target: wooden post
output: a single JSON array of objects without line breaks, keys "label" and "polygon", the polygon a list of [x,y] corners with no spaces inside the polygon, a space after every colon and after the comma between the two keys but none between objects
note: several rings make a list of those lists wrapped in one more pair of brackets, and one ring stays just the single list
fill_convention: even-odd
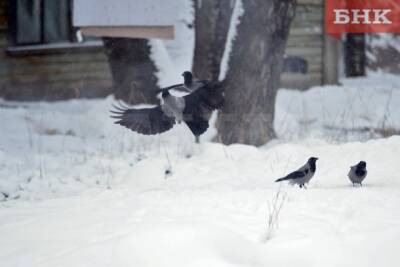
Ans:
[{"label": "wooden post", "polygon": [[366,72],[366,67],[365,69],[366,64],[365,45],[365,33],[350,33],[346,35],[345,50],[345,71],[346,77],[352,77],[365,76]]},{"label": "wooden post", "polygon": [[324,35],[323,58],[323,78],[322,80],[323,84],[338,84],[339,78],[339,69],[340,47],[340,40],[326,34]]}]

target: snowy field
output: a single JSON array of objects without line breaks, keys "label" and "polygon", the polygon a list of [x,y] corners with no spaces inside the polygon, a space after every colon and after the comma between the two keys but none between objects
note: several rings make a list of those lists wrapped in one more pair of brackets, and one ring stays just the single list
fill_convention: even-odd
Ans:
[{"label": "snowy field", "polygon": [[[283,89],[279,91],[276,106],[275,127],[278,138],[260,148],[243,145],[226,146],[211,142],[216,130],[212,128],[203,136],[201,145],[194,145],[192,136],[184,125],[179,125],[169,132],[155,137],[141,136],[117,125],[109,118],[109,109],[114,101],[112,97],[100,100],[75,100],[51,103],[25,103],[0,101],[0,267],[71,267],[138,267],[169,266],[174,267],[291,266],[371,266],[400,267],[398,254],[400,235],[400,136],[390,136],[400,131],[400,77],[371,72],[368,78],[343,80],[341,86],[316,87],[304,92]],[[151,40],[152,57],[157,65],[160,87],[178,82],[182,71],[190,69],[193,49],[193,12],[189,1],[182,0],[176,15],[177,37],[172,41]],[[273,182],[304,163],[311,156],[319,157],[316,173],[307,190]],[[347,178],[349,167],[361,160],[367,161],[368,176],[363,187],[353,188]],[[237,3],[228,39],[232,40],[241,11]],[[223,56],[221,79],[227,69],[227,55]]]},{"label": "snowy field", "polygon": [[[278,95],[275,126],[279,138],[260,148],[242,145],[225,146],[210,142],[216,131],[211,128],[204,137],[202,144],[195,146],[188,129],[181,125],[166,134],[154,137],[141,136],[114,124],[109,115],[112,97],[102,100],[78,100],[50,103],[34,103],[0,102],[0,266],[226,266],[399,266],[400,212],[398,205],[400,201],[400,136],[382,138],[378,130],[360,131],[356,129],[400,128],[400,78],[373,73],[368,79],[343,80],[343,86],[316,87],[306,92],[281,89]],[[302,164],[311,156],[319,157],[316,173],[307,190],[272,182]],[[350,166],[360,161],[365,159],[369,173],[362,188],[353,188],[346,176]],[[281,207],[279,215],[272,211],[277,194],[276,207]],[[269,227],[268,216],[277,215]]]}]

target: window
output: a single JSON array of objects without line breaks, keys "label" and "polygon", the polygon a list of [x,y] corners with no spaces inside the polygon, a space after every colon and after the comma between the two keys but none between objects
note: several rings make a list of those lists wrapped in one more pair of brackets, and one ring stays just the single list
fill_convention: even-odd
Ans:
[{"label": "window", "polygon": [[308,71],[308,65],[307,60],[299,56],[285,56],[283,63],[283,72],[294,73],[306,74]]},{"label": "window", "polygon": [[7,24],[7,20],[6,11],[7,5],[6,1],[0,1],[0,30],[6,28]]},{"label": "window", "polygon": [[71,23],[71,0],[13,0],[11,3],[11,23],[13,28],[11,37],[13,44],[17,46],[21,45],[44,44],[63,42],[71,42],[75,41],[75,33]]},{"label": "window", "polygon": [[79,43],[84,39],[78,38],[77,29],[72,26],[72,0],[12,0],[10,3],[10,45],[7,50],[11,54],[32,53],[36,53],[42,50],[51,51],[56,50],[71,49],[86,47],[86,48],[102,46],[102,42],[91,37],[89,42]]}]

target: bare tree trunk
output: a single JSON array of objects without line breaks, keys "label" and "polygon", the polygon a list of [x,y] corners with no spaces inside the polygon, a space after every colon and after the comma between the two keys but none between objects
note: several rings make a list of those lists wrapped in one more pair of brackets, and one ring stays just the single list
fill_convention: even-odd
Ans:
[{"label": "bare tree trunk", "polygon": [[195,47],[193,65],[193,72],[196,78],[204,79],[217,80],[220,72],[220,64],[224,52],[227,35],[229,29],[230,21],[234,6],[234,0],[194,0],[195,6]]},{"label": "bare tree trunk", "polygon": [[219,115],[218,128],[219,139],[226,144],[241,143],[259,146],[276,137],[273,126],[276,94],[278,90],[284,52],[291,22],[295,14],[296,0],[242,0],[244,13],[240,19],[240,23],[237,27],[237,37],[233,43],[233,49],[230,56],[229,67],[224,83],[225,89],[225,106]]},{"label": "bare tree trunk", "polygon": [[153,62],[150,57],[150,47],[146,39],[112,38],[103,38],[108,59],[111,70],[113,82],[113,89],[115,97],[131,104],[148,103],[156,103],[157,101],[155,94],[155,90],[157,89],[157,80],[155,73],[157,70]]}]

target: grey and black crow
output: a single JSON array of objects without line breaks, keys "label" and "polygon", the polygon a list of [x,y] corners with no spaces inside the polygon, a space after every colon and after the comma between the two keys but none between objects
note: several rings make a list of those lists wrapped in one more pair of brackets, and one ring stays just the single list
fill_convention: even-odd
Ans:
[{"label": "grey and black crow", "polygon": [[367,176],[366,163],[365,161],[360,161],[358,164],[350,167],[350,172],[349,170],[348,176],[354,187],[357,183],[358,184],[361,186],[362,186],[362,182],[365,178]]},{"label": "grey and black crow", "polygon": [[316,170],[316,161],[319,159],[315,157],[310,157],[312,158],[309,158],[306,164],[301,167],[296,171],[293,172],[282,178],[276,180],[275,182],[279,182],[288,180],[290,184],[295,185],[293,184],[299,185],[300,188],[304,187],[305,188],[306,188],[305,184],[309,184],[308,183],[314,175]]},{"label": "grey and black crow", "polygon": [[198,80],[193,78],[193,74],[189,71],[186,71],[182,73],[182,75],[184,79],[184,83],[182,84],[177,84],[167,87],[160,89],[161,92],[166,90],[170,90],[173,89],[179,91],[187,92],[189,93],[193,92],[207,84],[211,82],[207,80]]},{"label": "grey and black crow", "polygon": [[174,96],[167,90],[163,90],[161,95],[162,103],[152,108],[134,109],[122,106],[114,106],[115,110],[110,112],[115,114],[111,118],[119,119],[115,123],[126,127],[141,134],[148,135],[153,135],[162,133],[171,129],[176,122],[185,122],[193,134],[196,138],[205,132],[209,126],[208,122],[214,110],[222,108],[224,100],[223,88],[220,82],[211,82],[205,84],[193,92],[185,96],[181,97]]}]

